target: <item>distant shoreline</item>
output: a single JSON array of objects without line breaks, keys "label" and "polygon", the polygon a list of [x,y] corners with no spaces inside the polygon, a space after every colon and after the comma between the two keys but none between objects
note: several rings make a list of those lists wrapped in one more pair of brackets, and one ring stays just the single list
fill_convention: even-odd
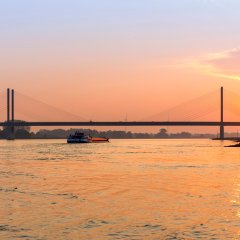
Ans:
[{"label": "distant shoreline", "polygon": [[[216,134],[204,133],[203,134],[186,132],[186,131],[175,133],[169,133],[166,128],[162,128],[156,133],[142,133],[144,132],[137,133],[129,131],[119,131],[115,130],[101,131],[90,129],[66,129],[68,130],[60,129],[47,130],[45,129],[40,130],[37,132],[31,132],[29,128],[19,128],[15,129],[14,138],[17,139],[67,139],[68,136],[76,131],[82,132],[87,135],[94,137],[105,137],[111,139],[170,139],[207,139],[220,140]],[[6,128],[1,131],[0,129],[0,139],[7,139],[12,134],[10,130]],[[233,133],[225,133],[225,140],[238,141],[240,140],[240,138],[235,136],[237,135]]]}]

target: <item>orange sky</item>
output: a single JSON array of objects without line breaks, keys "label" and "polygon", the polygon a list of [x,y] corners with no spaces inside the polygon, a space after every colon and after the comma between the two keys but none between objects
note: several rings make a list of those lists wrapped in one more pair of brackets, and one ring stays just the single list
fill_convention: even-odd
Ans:
[{"label": "orange sky", "polygon": [[124,120],[127,114],[129,120],[140,120],[146,118],[178,104],[218,89],[222,86],[236,92],[240,89],[240,74],[239,70],[240,54],[239,42],[240,38],[238,20],[240,20],[236,8],[238,4],[235,0],[203,1],[194,0],[193,2],[172,0],[167,3],[160,1],[117,1],[113,3],[106,0],[100,2],[92,1],[62,1],[58,5],[56,0],[51,3],[47,1],[34,2],[26,0],[21,6],[16,0],[9,3],[0,2],[0,9],[2,33],[0,46],[1,54],[0,60],[1,82],[1,91],[8,87],[13,88],[17,91],[78,115],[90,120]]}]

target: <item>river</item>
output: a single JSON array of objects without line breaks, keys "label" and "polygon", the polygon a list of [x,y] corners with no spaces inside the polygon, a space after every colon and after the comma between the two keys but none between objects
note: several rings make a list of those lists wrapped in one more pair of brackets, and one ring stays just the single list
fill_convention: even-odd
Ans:
[{"label": "river", "polygon": [[140,240],[165,239],[240,239],[240,148],[224,148],[229,142],[212,141],[205,140],[112,140],[108,143],[69,145],[63,140],[32,140],[0,141],[0,240],[24,239],[39,240],[83,239],[99,240],[122,239]]}]

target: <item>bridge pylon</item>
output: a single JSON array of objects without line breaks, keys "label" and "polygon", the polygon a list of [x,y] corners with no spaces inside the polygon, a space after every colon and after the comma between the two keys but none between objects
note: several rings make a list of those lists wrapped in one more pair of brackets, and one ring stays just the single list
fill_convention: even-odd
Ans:
[{"label": "bridge pylon", "polygon": [[220,140],[224,140],[224,94],[223,87],[221,87],[220,94]]},{"label": "bridge pylon", "polygon": [[[7,92],[7,140],[11,140],[15,139],[15,135],[14,118],[14,92],[13,88],[11,91],[8,87]],[[10,116],[11,114],[11,118]]]}]

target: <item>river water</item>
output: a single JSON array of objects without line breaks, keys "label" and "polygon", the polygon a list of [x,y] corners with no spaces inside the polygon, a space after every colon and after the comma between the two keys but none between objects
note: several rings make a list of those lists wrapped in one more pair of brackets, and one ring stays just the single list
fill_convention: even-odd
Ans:
[{"label": "river water", "polygon": [[240,148],[223,148],[230,143],[207,140],[113,140],[109,143],[69,145],[63,140],[20,140],[16,141],[0,141],[0,240],[25,239],[37,240],[86,239],[136,239],[240,239]]}]

